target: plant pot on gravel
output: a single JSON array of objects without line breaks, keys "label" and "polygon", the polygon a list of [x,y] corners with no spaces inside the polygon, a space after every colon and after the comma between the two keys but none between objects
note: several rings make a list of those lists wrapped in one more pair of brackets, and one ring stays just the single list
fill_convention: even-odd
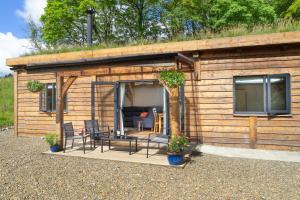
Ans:
[{"label": "plant pot on gravel", "polygon": [[180,165],[184,163],[184,152],[183,154],[184,148],[188,146],[189,142],[187,138],[183,136],[173,136],[170,141],[168,146],[168,150],[167,154],[168,158],[168,161],[170,165]]},{"label": "plant pot on gravel", "polygon": [[58,135],[55,133],[50,133],[45,135],[45,140],[50,146],[50,151],[53,152],[58,152],[60,149],[58,143]]}]

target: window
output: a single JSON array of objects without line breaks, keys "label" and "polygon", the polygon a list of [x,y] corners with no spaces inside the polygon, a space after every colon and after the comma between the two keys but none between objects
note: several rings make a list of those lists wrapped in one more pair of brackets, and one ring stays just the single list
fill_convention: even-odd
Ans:
[{"label": "window", "polygon": [[239,114],[266,114],[270,115],[283,114],[289,114],[291,109],[290,88],[290,74],[279,74],[277,75],[249,76],[234,77],[234,113]]},{"label": "window", "polygon": [[[55,112],[56,110],[56,84],[54,83],[48,83],[44,85],[46,86],[45,87],[40,93],[40,111],[45,112]],[[66,111],[67,105],[67,98],[65,95],[64,102],[64,111]]]}]

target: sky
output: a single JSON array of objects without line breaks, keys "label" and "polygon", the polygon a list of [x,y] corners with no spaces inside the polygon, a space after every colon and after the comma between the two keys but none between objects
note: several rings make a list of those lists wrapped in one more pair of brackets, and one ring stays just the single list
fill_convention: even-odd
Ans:
[{"label": "sky", "polygon": [[43,14],[46,4],[46,0],[0,0],[0,75],[10,73],[9,67],[5,66],[5,62],[6,58],[16,57],[32,50],[28,37],[27,22],[30,17],[35,23],[40,23],[39,20],[40,16]]}]

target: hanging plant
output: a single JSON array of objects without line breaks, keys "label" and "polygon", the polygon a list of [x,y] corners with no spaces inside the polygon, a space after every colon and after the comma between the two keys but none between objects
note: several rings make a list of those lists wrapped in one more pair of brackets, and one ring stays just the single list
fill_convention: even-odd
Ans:
[{"label": "hanging plant", "polygon": [[184,85],[185,77],[184,73],[183,72],[175,71],[164,71],[160,72],[160,78],[159,78],[162,83],[170,89],[172,88],[176,88],[180,86]]},{"label": "hanging plant", "polygon": [[181,134],[180,128],[179,115],[180,117],[179,104],[178,98],[179,96],[179,92],[178,90],[179,86],[183,86],[185,81],[185,76],[183,72],[171,70],[169,71],[164,71],[160,72],[159,76],[159,80],[165,87],[168,91],[170,95],[170,124],[172,137],[176,136]]},{"label": "hanging plant", "polygon": [[44,84],[39,82],[40,81],[34,80],[29,80],[27,83],[27,89],[32,92],[37,92],[41,91],[44,87]]}]

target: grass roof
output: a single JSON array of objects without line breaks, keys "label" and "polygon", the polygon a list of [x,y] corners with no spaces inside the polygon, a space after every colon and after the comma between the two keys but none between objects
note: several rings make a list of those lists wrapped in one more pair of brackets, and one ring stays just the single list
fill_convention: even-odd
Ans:
[{"label": "grass roof", "polygon": [[175,38],[166,40],[148,41],[147,40],[139,41],[123,44],[96,44],[92,46],[69,46],[63,45],[53,48],[39,50],[24,54],[22,56],[40,55],[60,53],[80,51],[89,50],[93,50],[111,48],[130,46],[144,45],[148,44],[161,43],[173,42],[182,41],[199,40],[219,38],[232,37],[242,36],[249,35],[255,35],[264,34],[285,32],[300,31],[300,21],[288,20],[282,20],[271,24],[267,24],[257,25],[250,28],[243,25],[238,25],[231,27],[222,29],[221,31],[216,32],[204,30],[199,32],[195,35],[191,36],[182,35]]}]

